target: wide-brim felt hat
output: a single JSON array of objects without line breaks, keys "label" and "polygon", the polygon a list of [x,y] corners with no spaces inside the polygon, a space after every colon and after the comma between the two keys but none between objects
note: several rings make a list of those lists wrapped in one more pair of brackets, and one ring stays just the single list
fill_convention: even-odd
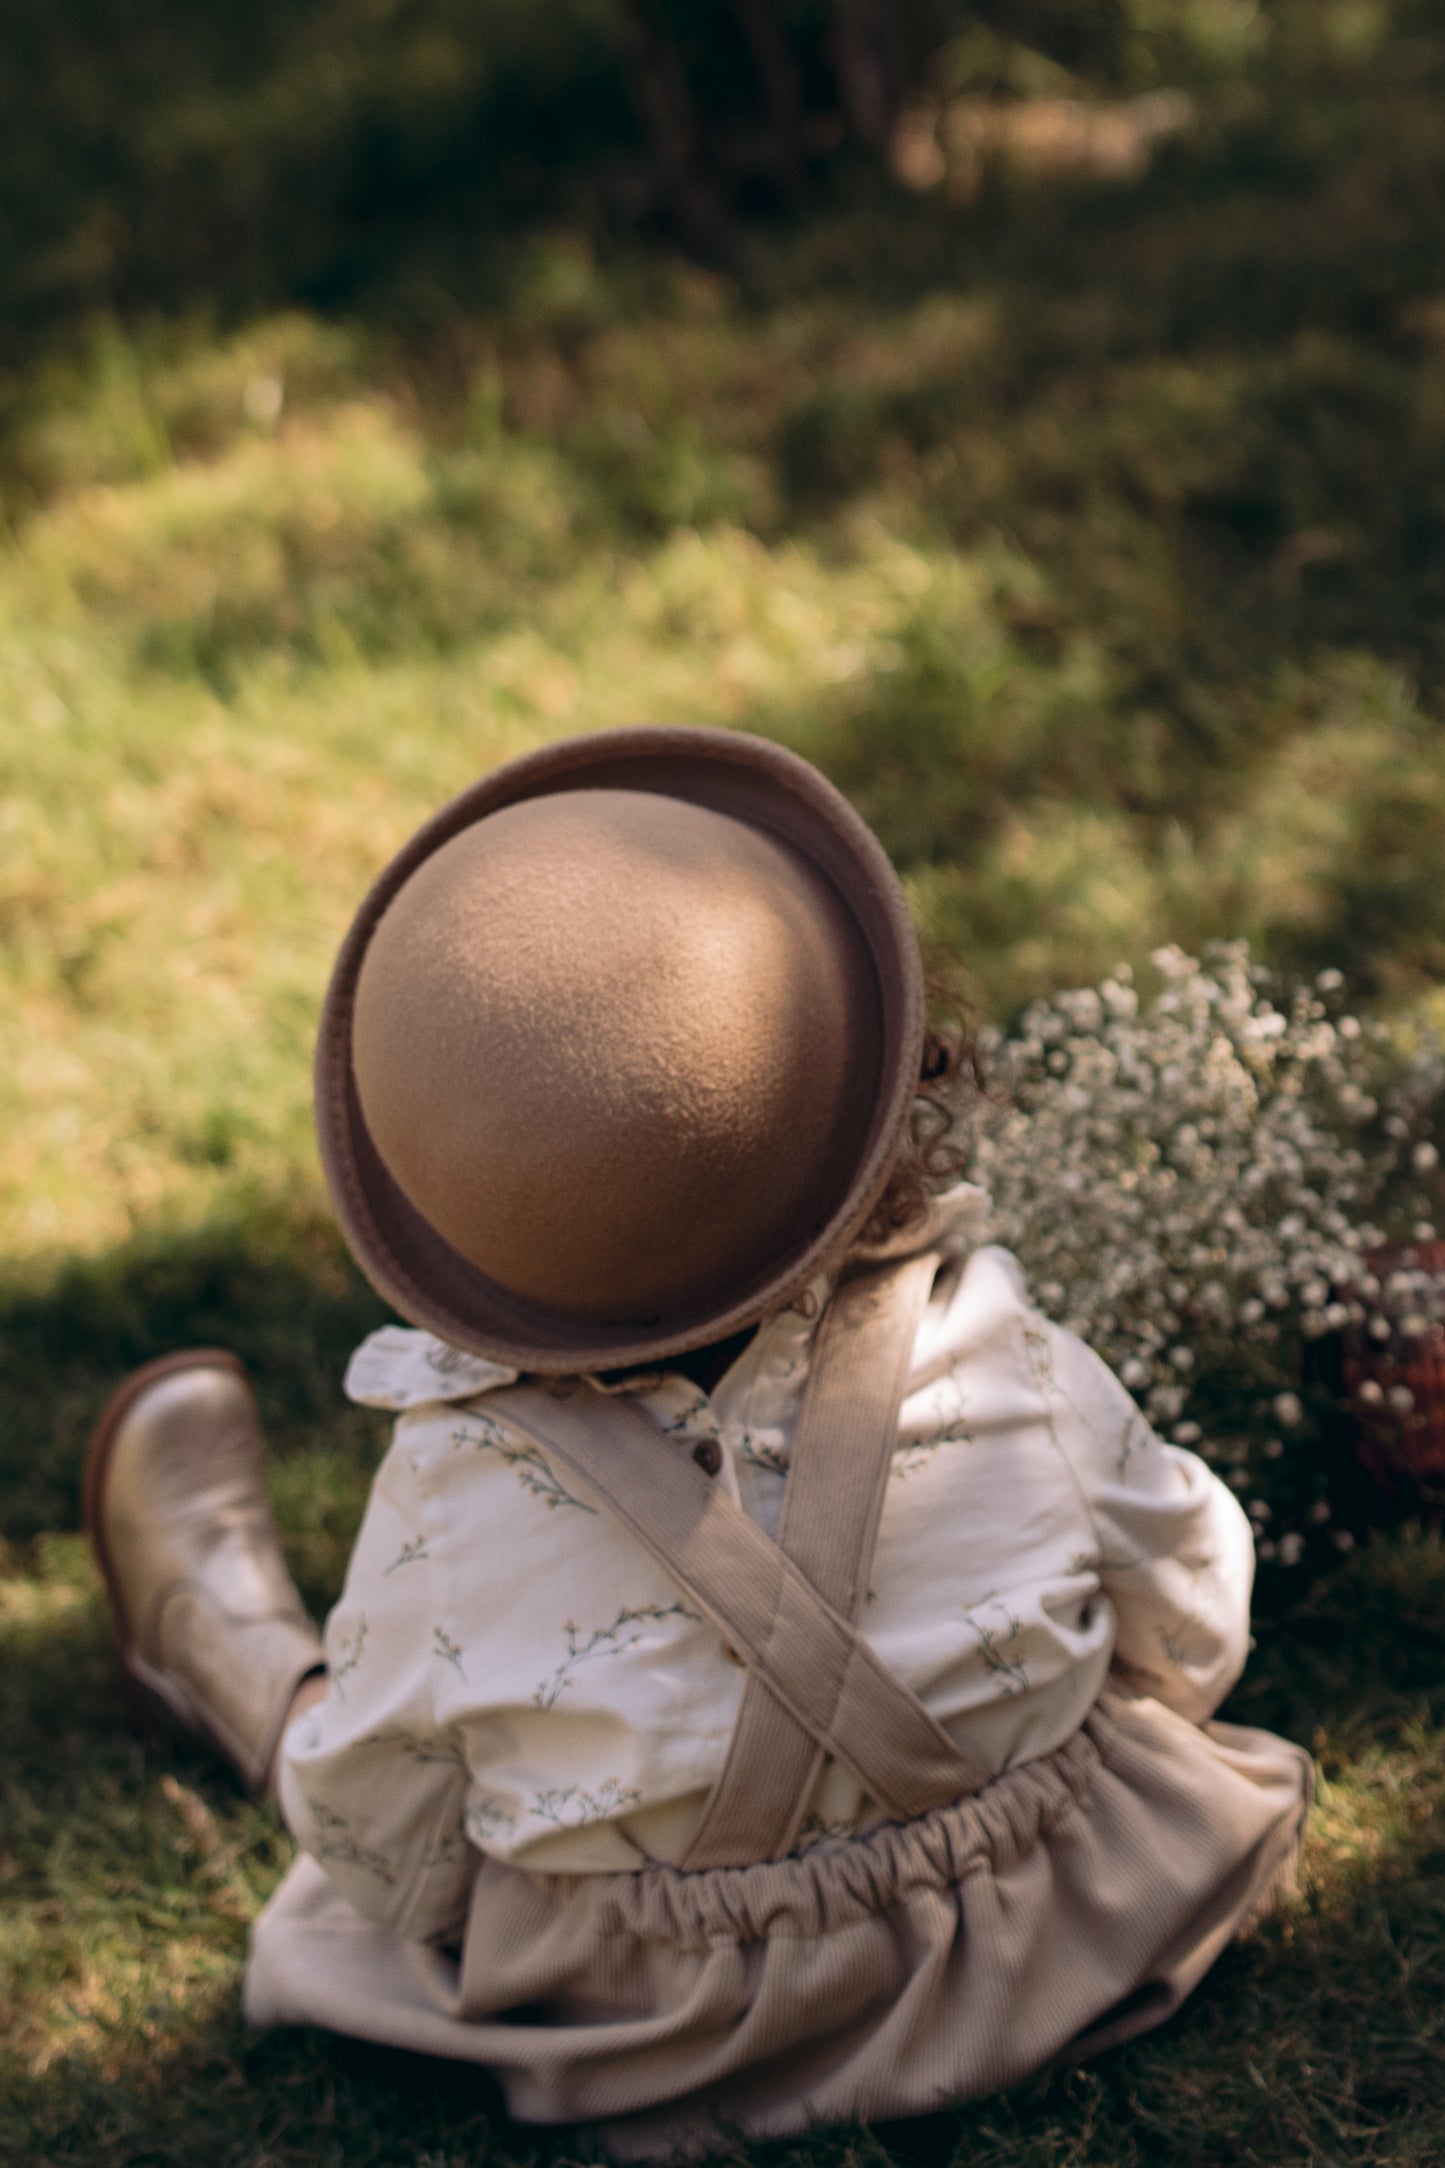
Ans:
[{"label": "wide-brim felt hat", "polygon": [[805,760],[769,741],[723,730],[651,727],[559,741],[492,771],[428,821],[379,875],[344,939],[324,1004],[316,1064],[316,1113],[322,1163],[346,1242],[370,1281],[403,1315],[450,1344],[526,1372],[560,1374],[635,1367],[723,1339],[785,1304],[848,1249],[885,1189],[917,1092],[924,1027],[923,969],[904,894],[882,847],[846,800]]}]

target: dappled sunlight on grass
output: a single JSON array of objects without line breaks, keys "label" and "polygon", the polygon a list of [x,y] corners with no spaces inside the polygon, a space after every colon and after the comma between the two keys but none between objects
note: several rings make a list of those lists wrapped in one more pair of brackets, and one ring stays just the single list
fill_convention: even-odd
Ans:
[{"label": "dappled sunlight on grass", "polygon": [[1439,1732],[1419,1725],[1408,1727],[1398,1749],[1377,1748],[1344,1767],[1335,1778],[1322,1780],[1313,1813],[1305,1859],[1304,1891],[1309,1905],[1328,1919],[1358,1899],[1363,1888],[1393,1863],[1406,1863],[1431,1836],[1431,1826],[1445,1807],[1445,1744]]},{"label": "dappled sunlight on grass", "polygon": [[[176,1347],[221,1344],[241,1355],[254,1377],[280,1486],[291,1484],[286,1511],[298,1545],[296,1565],[310,1598],[329,1603],[339,1585],[339,1565],[380,1443],[376,1418],[343,1402],[339,1384],[351,1348],[388,1314],[348,1259],[332,1221],[313,1196],[242,1189],[229,1208],[180,1229],[159,1225],[108,1252],[0,1276],[0,1527],[13,1542],[76,1524],[85,1441],[106,1394],[134,1364]],[[315,1494],[296,1488],[285,1467],[292,1453],[311,1453]]]},{"label": "dappled sunlight on grass", "polygon": [[[155,1753],[132,1740],[120,1710],[95,1579],[79,1538],[49,1539],[0,1577],[0,1686],[6,1739],[0,1998],[6,2010],[6,2100],[0,2126],[25,2162],[131,2157],[129,2147],[197,2160],[219,2141],[213,2117],[224,2117],[226,2160],[296,2164],[325,2160],[577,2159],[576,2140],[513,2130],[479,2075],[307,2034],[247,2035],[236,2006],[247,1924],[281,1872],[289,1850],[270,1811],[249,1806],[207,1755]],[[1370,1652],[1387,1632],[1423,1649],[1421,1603],[1440,1600],[1439,1560],[1409,1541],[1355,1568],[1364,1642],[1326,1707],[1310,1664],[1295,1665],[1285,1636],[1266,1637],[1249,1690],[1296,1737],[1319,1725],[1330,1773],[1312,1818],[1299,1895],[1228,1954],[1171,2026],[1096,2064],[923,2123],[755,2149],[759,2161],[1036,2163],[1038,2168],[1117,2168],[1161,2158],[1214,2168],[1223,2130],[1239,2157],[1414,2163],[1429,2157],[1429,2118],[1445,2112],[1438,2003],[1445,1743],[1438,1677],[1412,1728],[1397,1732],[1370,1679]],[[325,1491],[325,1442],[317,1434],[286,1463],[277,1493],[291,1522],[290,1492]],[[1415,1694],[1415,1667],[1397,1682],[1404,1697]],[[1324,1734],[1355,1740],[1342,1757]]]},{"label": "dappled sunlight on grass", "polygon": [[3,1922],[0,1926],[0,2001],[7,2007],[6,2048],[34,2075],[79,2056],[105,2076],[168,2036],[180,2014],[230,1992],[247,1923],[260,1899],[250,1876],[265,1861],[266,1831],[258,1855],[256,1817],[237,1800],[221,1810],[243,1824],[223,1880],[213,1876],[173,1811],[160,1812],[170,1777],[139,1748],[128,1727],[93,1568],[80,1538],[44,1540],[28,1571],[12,1560],[0,1580],[0,1659],[7,1745],[4,1779]]},{"label": "dappled sunlight on grass", "polygon": [[[441,363],[291,313],[214,342],[195,332],[100,335],[88,359],[39,383],[8,442],[15,539],[0,560],[0,756],[26,784],[0,801],[6,1010],[0,1186],[16,1251],[104,1246],[159,1213],[198,1216],[248,1182],[315,1184],[305,1109],[309,1029],[334,943],[368,877],[426,810],[497,759],[559,733],[648,719],[764,728],[819,759],[874,821],[905,872],[925,931],[995,1014],[1061,978],[1086,979],[1164,939],[1244,932],[1287,962],[1343,962],[1390,992],[1410,993],[1445,951],[1434,866],[1445,823],[1430,752],[1432,722],[1397,663],[1300,646],[1302,600],[1349,589],[1360,630],[1373,604],[1342,523],[1375,441],[1416,384],[1410,349],[1366,362],[1340,337],[1209,358],[1132,350],[1122,314],[1081,338],[1080,300],[1029,305],[1006,280],[871,307],[822,291],[747,309],[730,281],[681,271],[640,295],[557,242],[568,277],[518,285],[511,316],[458,332]],[[1090,306],[1124,311],[1125,293],[1096,284]],[[1250,510],[1263,472],[1279,502]]]},{"label": "dappled sunlight on grass", "polygon": [[[474,245],[398,273],[395,315],[345,321],[308,308],[92,326],[67,351],[0,384],[0,2153],[24,2166],[162,2159],[244,2168],[456,2168],[593,2155],[510,2128],[482,2080],[313,2035],[247,2036],[236,2001],[247,1926],[290,1854],[273,1813],[244,1802],[212,1756],[152,1749],[131,1732],[76,1512],[86,1433],[128,1367],[179,1343],[231,1345],[256,1374],[287,1557],[318,1614],[334,1599],[385,1426],[339,1397],[346,1353],[386,1313],[350,1265],[326,1210],[310,1127],[310,1059],[317,1007],[337,942],[371,877],[428,812],[498,761],[570,732],[652,721],[761,730],[816,759],[874,824],[901,871],[932,961],[990,1017],[1176,942],[1242,936],[1287,970],[1340,966],[1407,1036],[1423,1006],[1445,1021],[1445,794],[1438,747],[1445,671],[1445,270],[1421,206],[1438,196],[1440,36],[1411,5],[1262,8],[1200,0],[1190,125],[1131,181],[968,170],[967,186],[907,199],[851,181],[812,217],[749,234],[723,271],[562,230],[520,238],[484,270]],[[1098,2064],[899,2132],[841,2132],[736,2158],[822,2168],[933,2160],[988,2168],[1217,2168],[1226,2160],[1410,2168],[1441,2158],[1445,2087],[1438,1985],[1445,1911],[1445,1566],[1436,1537],[1396,1525],[1316,1585],[1264,1594],[1256,1654],[1226,1714],[1304,1740],[1323,1768],[1297,1898],[1228,1953],[1173,2025]]]}]

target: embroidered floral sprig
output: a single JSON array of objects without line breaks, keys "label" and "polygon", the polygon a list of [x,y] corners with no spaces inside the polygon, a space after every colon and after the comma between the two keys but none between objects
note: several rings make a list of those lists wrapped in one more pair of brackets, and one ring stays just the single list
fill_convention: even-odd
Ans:
[{"label": "embroidered floral sprig", "polygon": [[585,1636],[572,1620],[564,1624],[568,1652],[550,1676],[538,1685],[532,1697],[534,1707],[541,1711],[552,1710],[582,1665],[603,1658],[617,1656],[643,1639],[648,1626],[673,1617],[696,1620],[699,1615],[681,1603],[622,1608],[608,1625],[595,1628]]},{"label": "embroidered floral sprig", "polygon": [[446,1764],[465,1772],[467,1765],[465,1754],[460,1741],[455,1738],[402,1734],[396,1740],[404,1754],[420,1766]]},{"label": "embroidered floral sprig", "polygon": [[423,1871],[432,1871],[455,1865],[465,1852],[465,1837],[454,1831],[447,1831],[438,1837],[433,1845],[422,1855],[420,1866]]},{"label": "embroidered floral sprig", "polygon": [[[955,1364],[930,1392],[932,1411],[929,1421],[929,1436],[918,1441],[919,1445],[954,1443],[974,1444],[975,1440],[970,1414],[968,1394],[961,1370],[965,1370],[974,1358],[966,1357],[961,1364]],[[895,1472],[907,1472],[895,1458]]]},{"label": "embroidered floral sprig", "polygon": [[658,1420],[659,1433],[665,1437],[675,1437],[687,1434],[699,1426],[710,1434],[716,1435],[718,1426],[706,1395],[699,1391],[677,1411]]},{"label": "embroidered floral sprig", "polygon": [[468,1805],[466,1815],[466,1825],[469,1833],[482,1845],[494,1840],[504,1831],[510,1831],[515,1827],[516,1815],[504,1796],[484,1789],[478,1789]]},{"label": "embroidered floral sprig", "polygon": [[1153,1435],[1146,1423],[1138,1415],[1131,1415],[1126,1421],[1120,1434],[1118,1455],[1116,1461],[1116,1475],[1121,1482],[1125,1481],[1130,1461],[1135,1453],[1149,1448],[1153,1442]]},{"label": "embroidered floral sprig", "polygon": [[608,1776],[598,1787],[595,1793],[576,1785],[539,1791],[530,1802],[530,1815],[565,1829],[577,1829],[593,1826],[617,1815],[638,1802],[640,1794],[636,1789],[624,1787],[618,1777]]},{"label": "embroidered floral sprig", "polygon": [[824,1819],[811,1812],[801,1825],[794,1848],[794,1853],[801,1853],[820,1843],[851,1837],[855,1824],[849,1819]]},{"label": "embroidered floral sprig", "polygon": [[760,1438],[750,1431],[744,1431],[738,1449],[737,1457],[743,1464],[785,1478],[789,1471],[790,1460],[782,1447]]},{"label": "embroidered floral sprig", "polygon": [[352,1834],[349,1820],[323,1802],[307,1798],[306,1803],[316,1826],[317,1835],[313,1850],[318,1861],[352,1867],[388,1887],[395,1886],[395,1874],[386,1856],[374,1849],[360,1845]]},{"label": "embroidered floral sprig", "polygon": [[977,1616],[973,1610],[965,1614],[965,1622],[977,1638],[985,1667],[998,1683],[1000,1694],[1006,1698],[1027,1690],[1030,1682],[1026,1668],[1020,1660],[1008,1658],[1003,1652],[1019,1638],[1022,1630],[1020,1621],[1001,1598],[994,1597],[983,1600],[998,1616],[1002,1625],[996,1628]]},{"label": "embroidered floral sprig", "polygon": [[904,1481],[928,1465],[943,1442],[940,1438],[917,1443],[896,1452],[890,1464],[889,1475],[892,1480]]},{"label": "embroidered floral sprig", "polygon": [[451,1432],[452,1448],[495,1452],[517,1475],[524,1488],[551,1509],[569,1507],[594,1516],[597,1509],[567,1490],[537,1447],[529,1442],[521,1443],[492,1418],[484,1415],[473,1415]]},{"label": "embroidered floral sprig", "polygon": [[479,1364],[478,1359],[467,1352],[435,1339],[429,1339],[423,1351],[423,1359],[427,1367],[442,1378],[451,1379],[472,1373],[480,1379],[495,1374],[493,1367],[484,1360]]},{"label": "embroidered floral sprig", "polygon": [[1187,1616],[1177,1620],[1172,1628],[1161,1625],[1156,1629],[1158,1642],[1170,1664],[1180,1669],[1187,1668],[1189,1661],[1187,1636],[1191,1629],[1198,1630],[1198,1621]]},{"label": "embroidered floral sprig", "polygon": [[409,1564],[428,1559],[426,1535],[423,1533],[405,1542],[397,1556],[383,1570],[383,1577],[387,1577],[397,1570]]},{"label": "embroidered floral sprig", "polygon": [[362,1613],[351,1631],[339,1634],[336,1643],[336,1651],[329,1668],[329,1684],[343,1703],[346,1697],[345,1681],[359,1665],[366,1641],[368,1629],[366,1616]]}]

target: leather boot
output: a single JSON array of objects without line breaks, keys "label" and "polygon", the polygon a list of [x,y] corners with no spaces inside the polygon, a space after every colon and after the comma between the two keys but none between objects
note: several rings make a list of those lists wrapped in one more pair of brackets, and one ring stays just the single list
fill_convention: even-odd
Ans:
[{"label": "leather boot", "polygon": [[261,1793],[295,1690],[303,1678],[324,1668],[320,1640],[286,1568],[261,1474],[263,1449],[255,1399],[241,1363],[225,1351],[202,1349],[164,1357],[137,1370],[112,1394],[92,1437],[85,1475],[84,1519],[107,1589],[122,1667],[141,1716],[175,1735],[205,1741],[226,1756],[253,1792]]}]

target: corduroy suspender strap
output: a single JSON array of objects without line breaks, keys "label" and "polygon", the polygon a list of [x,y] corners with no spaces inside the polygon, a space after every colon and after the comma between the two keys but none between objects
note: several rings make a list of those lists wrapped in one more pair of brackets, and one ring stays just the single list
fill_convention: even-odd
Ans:
[{"label": "corduroy suspender strap", "polygon": [[[841,1617],[856,1625],[865,1595],[916,1332],[939,1261],[931,1254],[851,1275],[838,1287],[819,1326],[793,1444],[777,1540],[780,1548],[817,1592]],[[824,1764],[824,1749],[773,1695],[761,1673],[750,1671],[722,1770],[681,1865],[692,1868],[732,1865],[785,1855],[795,1840]]]},{"label": "corduroy suspender strap", "polygon": [[[532,1386],[495,1394],[490,1405],[527,1434],[642,1544],[741,1655],[751,1675],[719,1792],[723,1795],[716,1818],[711,1801],[687,1864],[703,1866],[770,1856],[790,1843],[824,1752],[844,1764],[886,1813],[907,1818],[981,1786],[987,1773],[967,1760],[908,1688],[875,1656],[844,1611],[719,1488],[625,1401],[582,1387],[562,1398]],[[893,1444],[906,1355],[878,1360],[886,1321],[893,1346],[903,1337],[903,1285],[915,1324],[934,1260],[870,1273],[851,1293],[859,1308],[854,1331],[827,1332],[827,1367],[841,1364],[836,1381],[812,1380],[805,1410],[818,1409],[805,1446],[797,1505],[785,1504],[787,1543],[851,1610],[861,1601]],[[787,1793],[759,1764],[759,1754],[786,1759]],[[745,1792],[762,1784],[758,1815],[749,1824]],[[778,1718],[745,1713],[765,1694]],[[874,1339],[874,1365],[865,1368],[860,1349]]]}]

